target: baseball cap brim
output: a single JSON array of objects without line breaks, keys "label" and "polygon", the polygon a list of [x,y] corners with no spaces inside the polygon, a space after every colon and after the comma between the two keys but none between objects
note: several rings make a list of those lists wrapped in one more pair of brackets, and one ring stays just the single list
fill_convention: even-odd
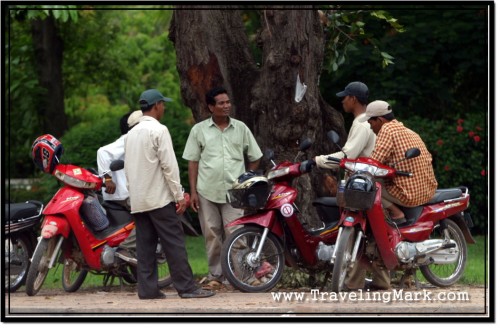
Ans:
[{"label": "baseball cap brim", "polygon": [[345,90],[337,93],[336,92],[336,96],[339,97],[343,97],[348,96],[347,92]]}]

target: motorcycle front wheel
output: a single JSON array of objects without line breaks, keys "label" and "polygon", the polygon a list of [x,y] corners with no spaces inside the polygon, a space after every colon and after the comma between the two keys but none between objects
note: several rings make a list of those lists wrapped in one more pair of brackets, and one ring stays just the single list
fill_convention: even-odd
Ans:
[{"label": "motorcycle front wheel", "polygon": [[283,247],[277,237],[271,233],[268,234],[261,251],[259,258],[255,258],[256,253],[262,238],[263,228],[252,226],[244,226],[233,233],[227,238],[223,245],[221,254],[222,258],[221,264],[224,277],[236,288],[244,292],[264,292],[273,288],[279,281],[282,275],[285,263],[284,260]]},{"label": "motorcycle front wheel", "polygon": [[26,281],[26,291],[27,295],[32,296],[36,295],[39,291],[44,282],[49,270],[49,263],[53,253],[56,247],[56,238],[52,238],[48,239],[42,239],[36,249],[32,258],[31,264],[28,273]]},{"label": "motorcycle front wheel", "polygon": [[22,234],[11,238],[5,238],[6,246],[5,250],[6,254],[5,259],[5,288],[10,292],[15,292],[23,285],[26,279],[30,264],[30,259],[33,254],[33,249],[32,244],[28,236]]},{"label": "motorcycle front wheel", "polygon": [[87,275],[88,271],[81,268],[81,266],[71,258],[65,258],[64,261],[62,275],[62,281],[63,289],[67,292],[75,292],[80,288],[84,281]]},{"label": "motorcycle front wheel", "polygon": [[429,238],[430,239],[443,239],[447,237],[455,242],[459,254],[456,262],[452,264],[431,264],[420,267],[420,269],[424,277],[432,284],[439,287],[448,287],[456,283],[462,276],[465,270],[468,252],[464,235],[456,223],[449,219],[445,219],[444,221],[446,228],[442,230],[441,225],[434,228],[434,230]]},{"label": "motorcycle front wheel", "polygon": [[344,287],[344,282],[346,277],[349,270],[349,263],[351,262],[353,249],[355,240],[355,231],[353,227],[344,227],[341,233],[340,237],[337,241],[338,245],[332,274],[332,291],[337,293],[342,291]]}]

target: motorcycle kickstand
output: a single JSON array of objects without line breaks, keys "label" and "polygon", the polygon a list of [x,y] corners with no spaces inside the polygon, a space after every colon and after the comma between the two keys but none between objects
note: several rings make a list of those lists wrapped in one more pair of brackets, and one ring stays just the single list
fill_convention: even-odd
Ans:
[{"label": "motorcycle kickstand", "polygon": [[327,273],[325,275],[323,283],[321,287],[321,290],[325,290],[326,284],[327,286],[328,281],[331,276],[331,272],[329,271],[327,271]]}]

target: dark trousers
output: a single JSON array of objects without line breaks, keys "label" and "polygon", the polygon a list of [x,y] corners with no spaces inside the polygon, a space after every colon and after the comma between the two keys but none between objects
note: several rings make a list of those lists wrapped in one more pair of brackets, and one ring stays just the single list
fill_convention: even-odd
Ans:
[{"label": "dark trousers", "polygon": [[194,291],[197,287],[193,277],[192,270],[188,261],[187,252],[185,246],[184,234],[181,221],[175,212],[175,203],[170,203],[165,207],[147,212],[137,213],[134,214],[136,226],[137,256],[138,293],[139,297],[154,297],[160,292],[157,284],[158,280],[157,263],[155,254],[157,242],[159,238],[166,257],[173,283],[175,288],[179,294]]}]

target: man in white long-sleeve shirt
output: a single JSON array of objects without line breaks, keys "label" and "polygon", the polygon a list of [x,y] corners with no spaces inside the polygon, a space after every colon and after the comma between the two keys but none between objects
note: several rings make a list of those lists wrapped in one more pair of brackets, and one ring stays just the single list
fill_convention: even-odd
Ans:
[{"label": "man in white long-sleeve shirt", "polygon": [[344,90],[336,94],[339,97],[343,97],[342,104],[345,112],[353,114],[355,118],[350,129],[347,140],[341,151],[328,155],[320,155],[315,157],[316,165],[321,168],[332,168],[332,164],[325,164],[329,156],[340,158],[344,158],[344,153],[350,158],[366,157],[370,156],[374,148],[376,136],[371,129],[367,122],[359,122],[360,118],[364,117],[368,101],[369,91],[367,86],[363,82],[356,81],[348,84]]},{"label": "man in white long-sleeve shirt", "polygon": [[127,178],[130,197],[131,212],[135,217],[137,241],[137,264],[138,295],[140,299],[158,299],[167,297],[158,288],[157,264],[155,255],[157,242],[159,238],[166,256],[174,286],[181,298],[196,298],[214,296],[213,292],[201,289],[196,283],[188,260],[181,220],[178,215],[182,215],[186,209],[187,205],[184,199],[184,191],[181,184],[179,169],[170,134],[167,127],[159,122],[165,113],[165,103],[172,99],[164,97],[157,89],[149,89],[142,93],[139,101],[143,116],[135,127],[127,135],[125,142],[125,171]]},{"label": "man in white long-sleeve shirt", "polygon": [[[335,168],[336,164],[326,164],[327,157],[345,158],[344,156],[354,159],[360,157],[369,157],[375,147],[376,137],[369,124],[365,121],[362,122],[359,120],[365,116],[369,93],[368,87],[362,82],[356,81],[348,84],[343,91],[336,94],[339,97],[343,97],[342,104],[345,112],[353,114],[355,118],[349,132],[347,140],[341,151],[328,155],[315,156],[316,165],[321,168]],[[371,289],[386,289],[390,288],[390,278],[388,270],[381,270],[377,263],[364,263],[356,262],[354,267],[349,273],[345,280],[345,285],[348,289],[355,290],[366,288]],[[366,286],[365,279],[367,269],[373,272],[372,282]]]}]

